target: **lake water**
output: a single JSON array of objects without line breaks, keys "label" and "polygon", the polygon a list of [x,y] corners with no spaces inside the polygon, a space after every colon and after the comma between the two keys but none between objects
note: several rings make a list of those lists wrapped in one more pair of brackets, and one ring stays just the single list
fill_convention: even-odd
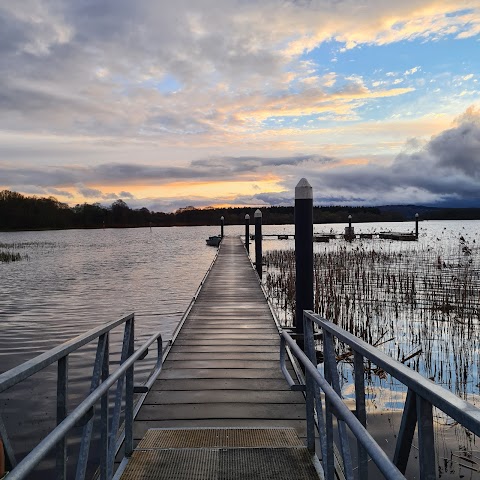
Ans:
[{"label": "lake water", "polygon": [[[137,345],[159,330],[162,334],[164,341],[168,341],[213,259],[217,249],[205,245],[205,238],[218,232],[218,227],[167,228],[85,230],[0,233],[0,250],[18,252],[28,258],[20,261],[0,264],[0,373],[5,371],[59,344],[104,322],[114,320],[130,312],[135,312],[136,318],[135,325]],[[31,449],[54,426],[56,385],[56,368],[54,364],[41,373],[0,395],[0,408],[4,413],[15,450],[20,457]],[[93,344],[70,356],[70,410],[84,398],[91,374],[94,349]],[[135,371],[140,377],[150,370],[153,361],[146,359]],[[121,329],[112,336],[112,352],[118,352],[121,342]],[[52,462],[45,462],[36,478],[43,478]]]},{"label": "lake water", "polygon": [[[318,281],[318,311],[350,331],[361,336],[394,358],[476,405],[480,406],[480,252],[480,221],[431,221],[420,223],[419,242],[405,242],[374,239],[357,239],[351,243],[338,239],[330,243],[314,243],[316,277]],[[366,377],[368,430],[389,455],[393,455],[406,393],[406,387],[374,366],[366,364]],[[477,438],[441,412],[434,409],[434,426],[436,434],[435,452],[438,463],[438,474],[441,479],[480,478],[480,455]],[[267,256],[266,284],[277,306],[277,313],[283,323],[290,324],[292,320],[288,292],[293,282],[288,279],[295,272],[294,257],[294,240],[274,240],[265,242],[265,250],[275,248],[281,251]],[[345,353],[344,359],[338,362],[343,397],[351,408],[355,408],[351,357],[346,347],[338,345],[337,355]],[[383,231],[409,232],[414,224],[382,224],[355,224],[355,233],[371,233]],[[407,478],[419,478],[416,438],[407,470]],[[325,233],[342,233],[344,225],[317,225],[314,231]],[[372,470],[370,478],[382,478]],[[285,229],[286,234],[294,231]]]},{"label": "lake water", "polygon": [[[137,344],[159,330],[165,342],[169,339],[216,253],[216,249],[205,245],[205,238],[219,232],[219,226],[206,227],[185,227],[132,229],[80,230],[32,232],[0,232],[0,249],[18,252],[27,258],[21,261],[0,264],[0,372],[5,371],[93,327],[135,311]],[[0,408],[4,413],[16,452],[21,456],[28,451],[54,426],[56,369],[52,367],[0,395]],[[385,241],[369,241],[379,249],[419,248],[434,245],[443,249],[447,256],[458,247],[458,236],[463,235],[471,246],[480,238],[480,222],[429,222],[420,222],[420,240],[411,244]],[[70,403],[72,408],[83,398],[90,378],[94,351],[92,346],[71,357]],[[354,224],[356,233],[368,233],[388,230],[408,232],[415,228],[413,223]],[[264,239],[264,251],[294,248],[294,240]],[[294,234],[294,225],[262,227],[265,234]],[[320,233],[342,233],[345,225],[315,225],[314,231]],[[344,245],[356,249],[356,243],[349,245],[341,239],[329,244],[315,244],[315,252]],[[225,234],[243,234],[244,226],[226,226]],[[142,377],[150,368],[151,362],[145,361],[135,372]],[[112,350],[119,352],[120,332],[112,340]],[[52,462],[45,462],[36,478],[42,478]]]}]

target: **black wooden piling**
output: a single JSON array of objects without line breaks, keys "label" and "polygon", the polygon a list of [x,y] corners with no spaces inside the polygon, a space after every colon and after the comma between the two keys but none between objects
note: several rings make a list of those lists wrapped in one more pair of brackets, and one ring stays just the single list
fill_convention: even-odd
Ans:
[{"label": "black wooden piling", "polygon": [[295,249],[296,271],[296,290],[295,328],[298,335],[297,343],[304,349],[303,334],[303,310],[313,310],[313,204],[313,192],[312,188],[306,179],[302,178],[297,185],[295,189],[295,208],[294,212],[295,220]]},{"label": "black wooden piling", "polygon": [[348,218],[349,225],[345,229],[345,234],[344,236],[345,240],[350,241],[352,241],[355,237],[354,230],[352,226],[352,215],[349,215]]},{"label": "black wooden piling", "polygon": [[245,217],[245,246],[248,253],[249,253],[250,237],[249,230],[250,222],[250,218],[249,214],[246,214]]},{"label": "black wooden piling", "polygon": [[262,215],[261,210],[257,209],[254,214],[255,224],[255,258],[256,270],[260,278],[262,278],[262,219]]},{"label": "black wooden piling", "polygon": [[220,235],[223,240],[224,234],[224,216],[221,216],[220,219],[221,231],[221,235]]},{"label": "black wooden piling", "polygon": [[419,233],[419,215],[417,212],[415,215],[415,235],[418,241]]}]

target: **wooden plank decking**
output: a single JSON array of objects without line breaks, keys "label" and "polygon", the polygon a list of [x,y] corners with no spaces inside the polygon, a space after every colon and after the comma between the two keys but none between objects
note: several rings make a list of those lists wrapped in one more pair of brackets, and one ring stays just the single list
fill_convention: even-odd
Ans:
[{"label": "wooden plank decking", "polygon": [[305,438],[305,406],[302,392],[291,392],[279,368],[279,336],[272,316],[240,239],[236,237],[225,237],[216,261],[164,364],[164,369],[148,395],[135,420],[134,435],[136,440],[141,439],[148,428],[216,427],[294,427],[300,438]]}]

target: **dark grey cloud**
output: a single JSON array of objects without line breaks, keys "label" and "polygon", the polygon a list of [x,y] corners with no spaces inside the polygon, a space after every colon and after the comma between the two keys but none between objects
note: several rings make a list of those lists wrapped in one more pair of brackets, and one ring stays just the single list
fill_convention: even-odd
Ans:
[{"label": "dark grey cloud", "polygon": [[131,183],[157,182],[161,184],[177,180],[235,180],[237,174],[252,174],[252,179],[262,172],[269,173],[273,167],[295,167],[302,164],[310,164],[314,167],[328,163],[335,162],[333,158],[314,155],[301,155],[299,156],[270,158],[266,157],[219,157],[194,161],[185,167],[168,167],[139,164],[115,163],[107,163],[95,166],[75,167],[32,167],[20,168],[0,166],[0,178],[3,185],[36,185],[42,187],[53,187],[79,185],[79,192],[88,197],[93,197],[102,192],[87,186],[92,183],[107,185],[119,185]]},{"label": "dark grey cloud", "polygon": [[86,198],[102,198],[104,193],[100,190],[92,188],[87,187],[82,185],[77,185],[77,190],[79,194]]},{"label": "dark grey cloud", "polygon": [[[462,123],[435,136],[420,149],[412,153],[402,152],[389,164],[372,162],[365,164],[348,164],[327,155],[299,155],[272,157],[250,156],[238,156],[210,157],[196,160],[185,166],[162,166],[128,163],[104,163],[99,165],[70,167],[28,167],[0,166],[0,177],[2,185],[28,193],[47,193],[75,186],[86,198],[99,199],[126,198],[135,200],[129,192],[121,191],[118,195],[105,193],[89,186],[93,184],[115,186],[134,184],[162,185],[175,181],[234,181],[240,179],[244,181],[261,182],[263,177],[274,174],[280,179],[285,191],[280,193],[259,192],[251,196],[238,196],[232,203],[254,205],[278,205],[291,204],[293,197],[293,189],[299,178],[306,177],[313,186],[316,203],[325,204],[339,203],[366,204],[405,203],[420,202],[427,203],[455,201],[474,201],[479,197],[480,187],[480,123],[476,118],[464,117]],[[160,201],[156,199],[155,206],[181,205],[184,199]],[[197,199],[196,205],[203,205],[207,203],[232,202],[231,199]],[[407,145],[410,149],[417,143],[410,140]]]},{"label": "dark grey cloud", "polygon": [[295,156],[275,157],[272,158],[266,157],[243,156],[241,157],[216,157],[205,159],[196,160],[190,163],[193,168],[204,168],[215,172],[234,173],[238,174],[241,173],[256,172],[263,168],[280,167],[284,167],[288,166],[293,167],[309,162],[313,165],[317,167],[321,165],[332,163],[337,160],[332,157],[317,155],[299,155]]},{"label": "dark grey cloud", "polygon": [[117,195],[121,198],[128,198],[133,199],[134,197],[135,196],[131,193],[126,191],[122,191]]},{"label": "dark grey cloud", "polygon": [[56,196],[60,196],[65,197],[71,199],[75,196],[69,192],[64,190],[60,190],[55,188],[49,188],[45,190],[51,195]]},{"label": "dark grey cloud", "polygon": [[381,165],[372,163],[359,165],[340,165],[320,171],[307,172],[307,176],[316,190],[333,196],[353,200],[363,198],[365,202],[380,201],[390,198],[401,200],[401,191],[405,192],[404,201],[408,204],[412,199],[408,197],[413,192],[420,198],[439,201],[462,198],[478,198],[480,189],[480,122],[468,121],[435,136],[419,151],[411,153],[401,153],[396,157],[391,165]]}]

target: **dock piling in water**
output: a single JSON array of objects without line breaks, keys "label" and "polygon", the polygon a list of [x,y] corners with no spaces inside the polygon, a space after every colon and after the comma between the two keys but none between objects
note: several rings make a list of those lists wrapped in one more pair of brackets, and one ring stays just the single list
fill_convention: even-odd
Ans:
[{"label": "dock piling in water", "polygon": [[345,234],[344,236],[345,240],[350,241],[354,240],[355,238],[354,228],[352,226],[352,215],[349,215],[348,218],[349,225],[345,229]]},{"label": "dock piling in water", "polygon": [[260,278],[262,278],[262,264],[263,260],[262,245],[262,215],[261,210],[257,209],[254,214],[255,222],[255,260],[256,270]]},{"label": "dock piling in water", "polygon": [[223,240],[224,234],[224,216],[221,216],[220,219],[221,231],[220,235]]},{"label": "dock piling in water", "polygon": [[417,240],[418,240],[419,234],[419,223],[418,225],[419,219],[419,215],[417,212],[415,215],[415,235]]},{"label": "dock piling in water", "polygon": [[294,212],[295,222],[295,258],[296,266],[295,297],[296,304],[295,315],[295,329],[298,336],[297,341],[303,350],[303,310],[313,310],[313,199],[313,189],[306,179],[302,178],[297,185],[295,189],[295,208]]},{"label": "dock piling in water", "polygon": [[249,214],[246,214],[245,217],[245,247],[248,253],[250,252],[249,248],[250,242],[249,225],[250,227],[250,218]]}]

